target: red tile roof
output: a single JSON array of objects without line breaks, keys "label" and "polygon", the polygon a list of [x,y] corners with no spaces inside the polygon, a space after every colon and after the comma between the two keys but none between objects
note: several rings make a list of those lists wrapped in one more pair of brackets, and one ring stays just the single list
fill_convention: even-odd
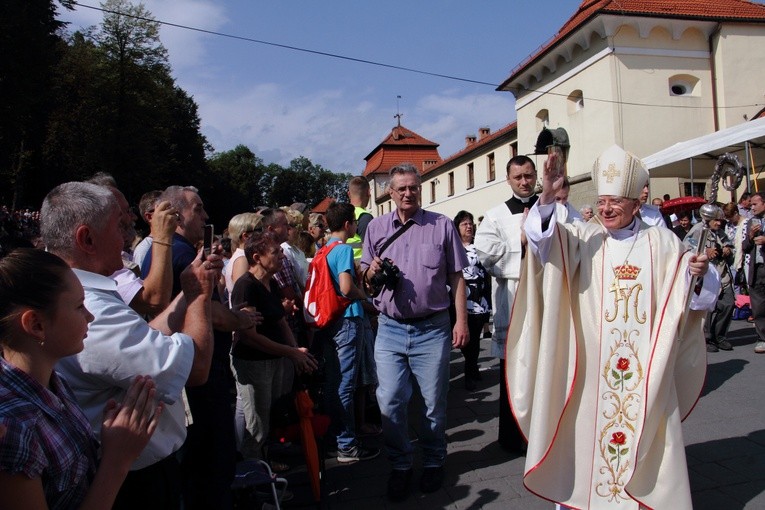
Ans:
[{"label": "red tile roof", "polygon": [[765,22],[765,5],[745,0],[583,0],[578,9],[553,37],[536,52],[519,64],[511,73],[510,77],[501,84],[497,90],[503,90],[513,79],[587,21],[599,14],[615,14],[627,16],[639,16],[718,21],[758,21]]},{"label": "red tile roof", "polygon": [[517,130],[517,122],[512,122],[495,132],[483,137],[483,138],[469,145],[435,165],[426,169],[422,174],[425,175],[438,169],[446,166],[451,162],[467,154],[483,147],[489,144],[493,141],[512,131]]},{"label": "red tile roof", "polygon": [[387,173],[389,169],[398,164],[405,163],[411,163],[422,172],[426,167],[426,162],[440,162],[441,158],[437,150],[438,144],[431,141],[400,125],[393,128],[389,134],[383,140],[365,159],[367,163],[362,175],[367,176],[374,173]]},{"label": "red tile roof", "polygon": [[311,213],[322,213],[322,214],[326,213],[329,206],[336,201],[335,199],[330,197],[326,197],[319,203],[311,209]]}]

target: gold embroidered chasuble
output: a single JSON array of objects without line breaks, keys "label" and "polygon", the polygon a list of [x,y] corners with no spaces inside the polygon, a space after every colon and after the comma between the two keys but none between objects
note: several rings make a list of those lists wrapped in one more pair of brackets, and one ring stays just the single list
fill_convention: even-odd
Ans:
[{"label": "gold embroidered chasuble", "polygon": [[572,508],[692,508],[680,422],[689,413],[700,393],[706,371],[706,354],[702,326],[704,311],[690,311],[682,339],[677,334],[685,305],[687,260],[691,255],[670,230],[643,226],[638,235],[623,241],[608,237],[603,226],[593,223],[556,226],[548,263],[542,267],[535,256],[527,256],[511,317],[506,354],[508,389],[513,412],[529,442],[524,479],[527,488],[540,496]]}]

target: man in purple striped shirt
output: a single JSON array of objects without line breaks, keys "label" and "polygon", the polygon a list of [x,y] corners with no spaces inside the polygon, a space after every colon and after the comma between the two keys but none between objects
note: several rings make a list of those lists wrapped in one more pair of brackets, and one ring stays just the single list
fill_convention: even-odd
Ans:
[{"label": "man in purple striped shirt", "polygon": [[[390,169],[390,191],[397,209],[371,221],[365,234],[361,264],[366,286],[380,270],[384,258],[390,259],[401,270],[398,282],[383,288],[372,303],[380,312],[375,348],[375,357],[379,382],[377,397],[383,418],[383,431],[392,472],[388,481],[388,498],[394,501],[404,500],[408,496],[412,469],[412,446],[408,436],[407,409],[412,393],[411,377],[416,378],[424,404],[420,411],[423,426],[419,437],[423,452],[423,470],[419,489],[424,493],[434,492],[442,486],[446,453],[446,409],[449,380],[449,355],[451,347],[463,347],[468,340],[465,284],[461,269],[467,265],[466,254],[452,221],[441,214],[423,210],[420,206],[421,180],[414,165],[404,164]],[[454,296],[457,318],[455,326],[451,329],[448,310],[450,304],[449,287]],[[381,248],[393,234],[411,221],[411,226],[381,253]]]}]

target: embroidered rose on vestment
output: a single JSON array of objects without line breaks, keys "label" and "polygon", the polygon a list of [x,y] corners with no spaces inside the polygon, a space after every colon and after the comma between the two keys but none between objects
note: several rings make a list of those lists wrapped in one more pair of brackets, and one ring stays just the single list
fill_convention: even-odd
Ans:
[{"label": "embroidered rose on vestment", "polygon": [[622,432],[616,432],[612,434],[612,438],[610,441],[611,444],[618,445],[624,445],[626,442],[626,435]]}]

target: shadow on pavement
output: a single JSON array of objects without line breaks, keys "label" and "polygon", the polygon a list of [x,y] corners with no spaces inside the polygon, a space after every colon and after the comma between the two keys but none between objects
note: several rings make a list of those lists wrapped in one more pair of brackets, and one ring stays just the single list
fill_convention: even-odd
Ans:
[{"label": "shadow on pavement", "polygon": [[749,361],[741,359],[732,359],[726,361],[708,364],[706,378],[703,390],[701,395],[702,397],[718,389],[728,380],[737,374],[743,371],[744,367],[749,364]]},{"label": "shadow on pavement", "polygon": [[693,503],[693,508],[697,510],[716,509],[736,510],[745,508],[749,502],[755,499],[765,491],[765,429],[750,433],[745,437],[735,437],[688,445],[686,451],[689,461],[689,472]]}]

